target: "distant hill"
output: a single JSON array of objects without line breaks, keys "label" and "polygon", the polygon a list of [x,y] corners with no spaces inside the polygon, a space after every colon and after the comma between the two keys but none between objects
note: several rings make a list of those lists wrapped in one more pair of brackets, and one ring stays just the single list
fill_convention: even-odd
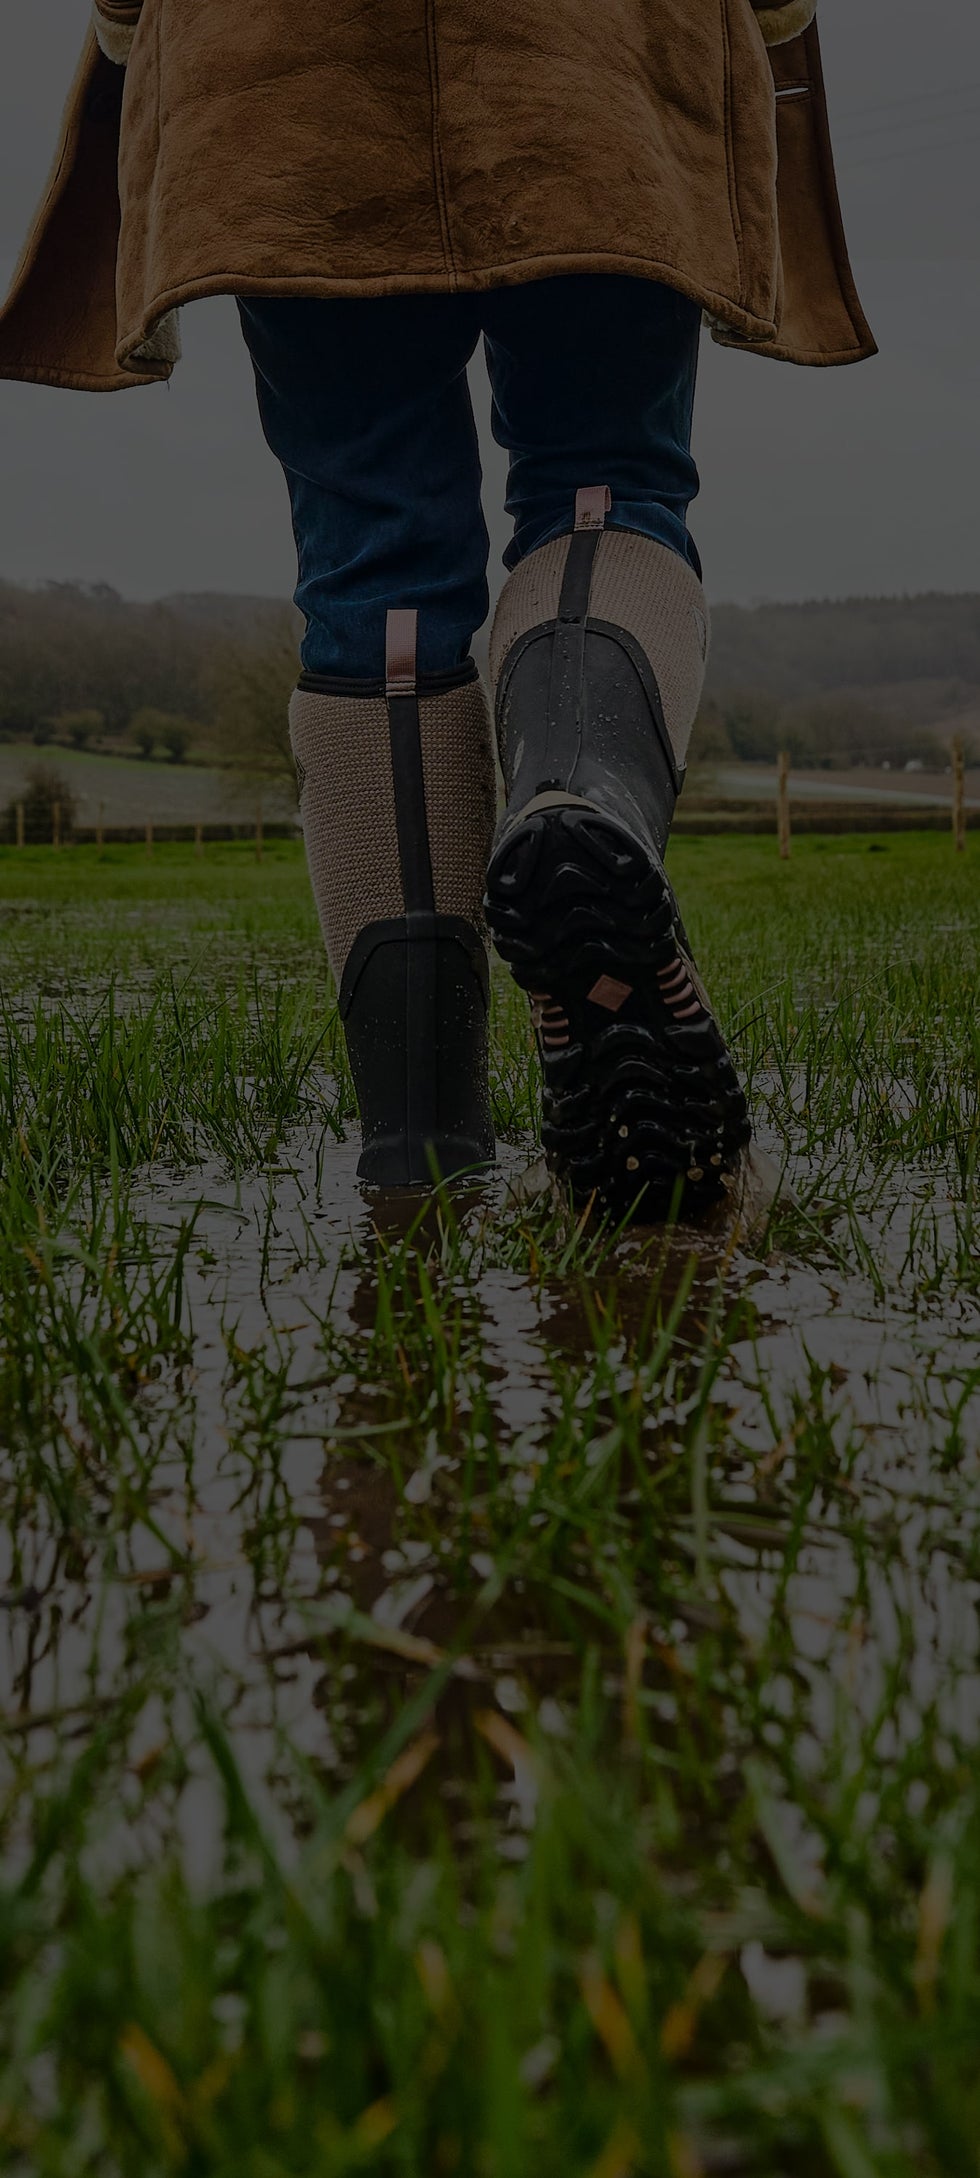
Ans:
[{"label": "distant hill", "polygon": [[[763,760],[786,744],[799,762],[937,760],[956,731],[980,752],[980,595],[933,595],[716,607],[708,683],[694,754]],[[101,712],[110,741],[127,734],[132,717],[145,705],[198,721],[211,746],[223,730],[215,687],[230,660],[274,652],[280,678],[294,652],[300,620],[291,605],[280,599],[219,592],[177,593],[150,604],[128,602],[108,586],[56,583],[30,588],[0,581],[0,736],[44,733],[46,721],[84,710]],[[485,630],[474,647],[485,665]]]},{"label": "distant hill", "polygon": [[298,622],[293,607],[279,600],[221,594],[176,596],[149,603],[127,601],[109,586],[58,582],[28,588],[0,580],[0,738],[43,737],[62,737],[64,721],[83,713],[100,717],[99,737],[113,744],[131,733],[133,718],[146,709],[179,716],[203,732],[215,711],[216,677],[224,673],[227,656],[252,655],[270,644],[296,649]]},{"label": "distant hill", "polygon": [[285,621],[293,621],[299,631],[302,625],[301,616],[284,600],[260,595],[214,592],[171,593],[159,601],[160,609],[191,626],[253,641],[257,631],[264,629],[279,630]]},{"label": "distant hill", "polygon": [[938,760],[955,734],[962,734],[970,754],[980,751],[980,596],[935,593],[912,597],[858,599],[746,608],[730,605],[715,607],[706,700],[694,753],[764,758],[787,745],[799,762]]},{"label": "distant hill", "polygon": [[765,604],[751,608],[723,604],[714,609],[709,690],[750,685],[786,703],[841,688],[906,687],[920,682],[958,683],[980,689],[980,595],[933,595],[792,604]]}]

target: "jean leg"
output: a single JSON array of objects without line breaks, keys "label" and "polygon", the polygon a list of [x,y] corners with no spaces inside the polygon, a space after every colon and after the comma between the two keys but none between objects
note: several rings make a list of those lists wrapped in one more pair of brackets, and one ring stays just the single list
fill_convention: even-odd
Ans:
[{"label": "jean leg", "polygon": [[691,443],[701,313],[698,306],[672,289],[645,279],[610,274],[561,276],[493,292],[482,298],[482,316],[493,397],[492,434],[510,455],[507,507],[515,522],[515,536],[503,559],[511,569],[533,549],[574,527],[574,497],[580,485],[608,483],[613,497],[609,527],[638,531],[680,552],[700,576],[700,560],[687,526],[687,511],[700,486]]},{"label": "jean leg", "polygon": [[267,298],[238,300],[243,329],[254,367],[261,420],[267,442],[285,470],[300,570],[295,597],[308,625],[301,658],[306,672],[367,678],[383,672],[385,615],[392,604],[419,608],[419,672],[442,672],[464,662],[488,610],[487,565],[489,541],[481,504],[481,463],[465,368],[479,339],[480,315],[473,297],[423,294],[372,298]]}]

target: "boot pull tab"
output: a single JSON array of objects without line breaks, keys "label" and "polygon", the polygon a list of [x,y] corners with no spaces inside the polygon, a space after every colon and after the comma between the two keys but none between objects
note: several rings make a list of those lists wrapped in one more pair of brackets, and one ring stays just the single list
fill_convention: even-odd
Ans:
[{"label": "boot pull tab", "polygon": [[576,494],[575,511],[575,531],[604,530],[606,515],[611,511],[612,499],[610,488],[606,484],[580,488]]},{"label": "boot pull tab", "polygon": [[386,691],[392,783],[404,913],[435,913],[434,888],[428,826],[417,679],[418,610],[394,607],[386,615]]},{"label": "boot pull tab", "polygon": [[417,643],[418,613],[416,609],[398,608],[388,610],[386,621],[386,693],[388,697],[416,694],[417,674]]}]

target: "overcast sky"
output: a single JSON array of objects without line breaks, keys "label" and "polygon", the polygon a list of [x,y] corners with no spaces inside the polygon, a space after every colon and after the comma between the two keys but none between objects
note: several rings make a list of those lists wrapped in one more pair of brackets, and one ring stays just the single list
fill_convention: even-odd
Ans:
[{"label": "overcast sky", "polygon": [[[980,159],[980,9],[974,0],[821,0],[821,20],[844,203],[858,283],[883,353],[874,361],[840,371],[801,370],[704,346],[697,437],[704,488],[693,518],[711,596],[742,601],[947,589],[980,591]],[[71,578],[109,581],[134,598],[199,588],[275,593],[292,589],[292,556],[284,489],[255,425],[250,374],[230,301],[194,305],[183,314],[184,359],[170,386],[106,397],[0,384],[0,573],[16,579]],[[6,25],[0,107],[0,284],[5,288],[44,178],[87,13],[87,0],[44,0]],[[502,455],[487,446],[487,501],[497,560],[504,539]]]}]

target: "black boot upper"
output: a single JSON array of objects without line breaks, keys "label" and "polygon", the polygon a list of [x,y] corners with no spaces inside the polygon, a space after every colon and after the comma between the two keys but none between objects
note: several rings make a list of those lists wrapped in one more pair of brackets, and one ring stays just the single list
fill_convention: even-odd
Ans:
[{"label": "black boot upper", "polygon": [[516,817],[537,795],[556,792],[582,797],[620,820],[640,838],[663,853],[682,782],[669,737],[656,678],[641,645],[626,629],[591,617],[589,607],[592,573],[602,531],[580,530],[571,537],[557,616],[518,637],[505,658],[497,690],[498,747],[507,791],[508,815]]}]

